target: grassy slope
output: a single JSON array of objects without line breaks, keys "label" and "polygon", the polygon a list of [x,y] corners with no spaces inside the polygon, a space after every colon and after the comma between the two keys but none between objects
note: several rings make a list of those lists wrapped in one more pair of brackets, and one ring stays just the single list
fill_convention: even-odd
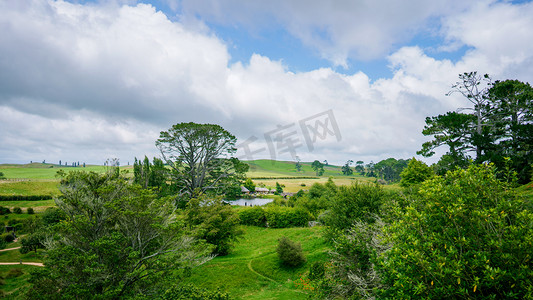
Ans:
[{"label": "grassy slope", "polygon": [[[185,280],[200,286],[212,289],[217,288],[229,293],[232,297],[239,299],[308,299],[310,295],[307,291],[297,288],[293,282],[303,274],[307,272],[312,262],[320,260],[324,261],[327,255],[328,248],[321,234],[323,228],[319,227],[307,228],[295,228],[273,229],[250,226],[243,226],[245,233],[242,239],[238,242],[230,255],[216,258],[192,271],[192,276]],[[307,258],[307,262],[303,266],[293,269],[282,266],[277,257],[276,250],[278,239],[282,236],[287,236],[292,240],[300,243]]]}]

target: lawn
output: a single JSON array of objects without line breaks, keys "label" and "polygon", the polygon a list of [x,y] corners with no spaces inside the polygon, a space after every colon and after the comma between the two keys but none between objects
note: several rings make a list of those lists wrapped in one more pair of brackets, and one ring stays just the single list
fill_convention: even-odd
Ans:
[{"label": "lawn", "polygon": [[11,299],[24,299],[24,294],[30,285],[27,280],[30,278],[30,272],[41,267],[34,266],[22,265],[8,266],[4,266],[0,265],[0,276],[4,278],[3,283],[0,287],[0,298]]},{"label": "lawn", "polygon": [[[245,233],[241,240],[236,245],[232,253],[223,257],[217,257],[192,271],[192,276],[185,281],[210,289],[217,288],[229,293],[233,298],[240,299],[308,299],[313,296],[311,292],[298,288],[294,282],[307,273],[310,265],[315,261],[325,261],[329,249],[322,236],[323,227],[273,229],[250,226],[243,226]],[[280,264],[276,251],[278,240],[281,236],[286,236],[292,240],[301,243],[307,261],[303,266],[296,268],[289,268]]]}]

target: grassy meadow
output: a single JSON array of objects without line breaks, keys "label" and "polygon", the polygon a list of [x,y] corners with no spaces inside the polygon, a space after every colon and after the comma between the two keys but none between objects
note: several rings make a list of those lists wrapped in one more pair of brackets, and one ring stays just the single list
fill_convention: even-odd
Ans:
[{"label": "grassy meadow", "polygon": [[[301,284],[300,278],[308,273],[309,267],[314,261],[324,261],[329,249],[322,236],[322,227],[274,229],[250,226],[243,226],[245,234],[236,244],[232,252],[228,256],[217,257],[203,265],[193,269],[191,277],[184,280],[205,288],[217,287],[224,291],[229,293],[232,298],[241,299],[307,299],[312,298],[313,294],[309,286]],[[307,262],[299,268],[289,268],[280,264],[276,251],[278,241],[283,235],[294,241],[301,243]]]}]

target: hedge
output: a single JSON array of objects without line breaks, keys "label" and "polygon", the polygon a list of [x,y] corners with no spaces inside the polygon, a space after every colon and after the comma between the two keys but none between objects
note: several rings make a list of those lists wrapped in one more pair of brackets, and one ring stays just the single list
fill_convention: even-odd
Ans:
[{"label": "hedge", "polygon": [[0,201],[32,201],[49,200],[53,199],[52,195],[0,195]]},{"label": "hedge", "polygon": [[305,209],[299,208],[285,207],[275,206],[264,209],[256,205],[255,207],[245,208],[239,211],[240,223],[244,225],[250,225],[255,226],[276,228],[299,227],[306,227],[310,218],[310,214]]}]

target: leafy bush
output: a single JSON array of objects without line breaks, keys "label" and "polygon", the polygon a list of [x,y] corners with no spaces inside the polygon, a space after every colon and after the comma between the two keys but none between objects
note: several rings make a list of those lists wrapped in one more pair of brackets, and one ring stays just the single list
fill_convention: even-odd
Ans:
[{"label": "leafy bush", "polygon": [[10,213],[11,213],[10,209],[6,207],[0,206],[0,215],[6,215]]},{"label": "leafy bush", "polygon": [[183,299],[192,300],[225,300],[230,299],[228,294],[220,291],[213,291],[196,287],[192,285],[177,285],[165,291],[165,293],[158,299],[173,300],[179,300]]},{"label": "leafy bush", "polygon": [[412,158],[409,162],[407,166],[400,174],[401,179],[399,184],[404,187],[407,187],[412,185],[419,184],[435,175],[434,174],[433,170],[423,162],[416,159]]},{"label": "leafy bush", "polygon": [[27,214],[34,214],[34,209],[32,207],[28,207],[27,210]]},{"label": "leafy bush", "polygon": [[359,221],[370,223],[374,222],[376,216],[380,215],[381,206],[389,197],[388,193],[384,191],[382,187],[377,184],[356,183],[349,187],[343,186],[339,187],[337,192],[330,205],[329,211],[321,217],[321,222],[328,226],[328,235],[332,236],[337,233],[341,233],[350,228],[354,222]]},{"label": "leafy bush", "polygon": [[208,243],[215,246],[214,254],[221,255],[229,254],[234,242],[244,233],[239,227],[239,214],[229,206],[223,203],[221,199],[217,198],[213,199],[203,198],[194,198],[189,201],[186,211],[186,221],[191,230],[196,230],[196,237],[204,240]]},{"label": "leafy bush", "polygon": [[303,253],[300,243],[296,243],[287,238],[288,237],[283,236],[279,240],[278,246],[276,250],[279,258],[283,264],[292,267],[297,267],[305,263],[306,259]]},{"label": "leafy bush", "polygon": [[16,214],[22,214],[22,209],[19,207],[14,207],[13,212]]},{"label": "leafy bush", "polygon": [[249,225],[253,226],[266,227],[266,217],[265,212],[262,207],[256,206],[255,207],[245,208],[239,211],[239,213],[240,223],[244,225]]},{"label": "leafy bush", "polygon": [[22,254],[25,254],[31,251],[35,251],[37,254],[37,250],[41,248],[41,249],[45,248],[43,244],[41,242],[42,237],[40,234],[34,233],[21,238],[21,247],[18,251]]},{"label": "leafy bush", "polygon": [[378,264],[383,287],[377,296],[385,298],[401,298],[412,297],[432,299],[437,298],[452,298],[531,299],[533,295],[533,270],[531,263],[533,255],[533,212],[525,208],[523,199],[518,198],[513,190],[496,178],[495,169],[492,165],[476,165],[467,169],[448,172],[445,177],[439,177],[426,181],[421,185],[419,198],[399,213],[400,218],[384,229],[385,241],[393,247],[378,258]]},{"label": "leafy bush", "polygon": [[267,222],[269,227],[274,228],[302,227],[307,226],[310,217],[309,213],[305,210],[300,208],[295,208],[274,206],[266,209],[266,216]]},{"label": "leafy bush", "polygon": [[3,234],[2,235],[2,240],[3,240],[7,243],[13,242],[15,238],[13,234],[11,233],[5,233]]}]

